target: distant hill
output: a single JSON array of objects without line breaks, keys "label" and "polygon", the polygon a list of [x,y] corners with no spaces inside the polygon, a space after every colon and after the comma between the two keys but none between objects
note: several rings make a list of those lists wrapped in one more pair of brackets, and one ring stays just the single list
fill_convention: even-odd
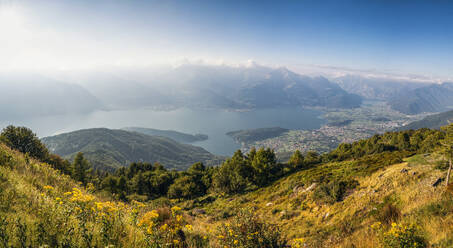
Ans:
[{"label": "distant hill", "polygon": [[276,137],[290,130],[278,127],[273,127],[271,128],[265,128],[251,129],[245,130],[233,131],[226,133],[227,135],[231,137],[236,141],[241,143],[243,142],[247,143]]},{"label": "distant hill", "polygon": [[447,124],[453,123],[453,110],[441,113],[432,115],[426,117],[421,120],[410,123],[409,124],[399,128],[399,130],[408,130],[412,129],[414,130],[422,128],[438,129],[442,126],[449,125]]},{"label": "distant hill", "polygon": [[206,140],[208,139],[208,135],[202,134],[197,134],[193,135],[171,130],[162,130],[149,128],[137,127],[126,127],[121,129],[123,130],[135,132],[136,132],[153,136],[160,136],[169,138],[182,143],[193,143],[193,142]]},{"label": "distant hill", "polygon": [[388,102],[392,109],[393,109],[406,114],[418,114],[424,112],[436,112],[447,111],[453,107],[453,83],[444,83],[442,84],[434,84],[412,90],[404,92],[392,98]]},{"label": "distant hill", "polygon": [[74,157],[76,153],[83,152],[85,157],[92,163],[95,168],[110,170],[127,165],[132,162],[159,162],[167,168],[172,169],[185,169],[195,162],[202,162],[210,164],[219,158],[202,148],[186,144],[182,144],[168,138],[157,136],[151,136],[143,134],[121,130],[114,130],[103,128],[95,128],[93,129],[86,129],[44,138],[42,140],[46,145],[50,151],[66,158],[70,159]]}]

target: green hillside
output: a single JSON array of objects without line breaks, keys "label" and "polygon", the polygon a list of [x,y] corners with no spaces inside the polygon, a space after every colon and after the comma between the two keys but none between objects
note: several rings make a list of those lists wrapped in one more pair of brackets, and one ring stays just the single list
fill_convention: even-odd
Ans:
[{"label": "green hillside", "polygon": [[212,154],[202,148],[186,144],[181,144],[168,138],[157,136],[151,136],[134,132],[130,132],[122,130],[114,130],[103,128],[97,128],[93,129],[87,129],[43,138],[42,141],[48,147],[51,152],[71,160],[78,152],[83,152],[84,156],[90,161],[95,168],[112,171],[116,168],[122,167],[134,162],[158,162],[170,169],[184,169],[196,162],[203,162],[207,164],[213,164],[217,163],[219,158]]},{"label": "green hillside", "polygon": [[121,130],[130,131],[141,133],[153,136],[160,136],[169,138],[181,143],[194,143],[192,142],[207,140],[208,136],[204,134],[196,134],[194,135],[180,132],[171,130],[162,130],[149,128],[137,127],[126,127]]},{"label": "green hillside", "polygon": [[443,112],[438,114],[430,115],[426,117],[421,120],[410,123],[398,129],[402,130],[405,130],[425,128],[438,129],[442,126],[448,125],[453,122],[453,110],[451,111]]}]

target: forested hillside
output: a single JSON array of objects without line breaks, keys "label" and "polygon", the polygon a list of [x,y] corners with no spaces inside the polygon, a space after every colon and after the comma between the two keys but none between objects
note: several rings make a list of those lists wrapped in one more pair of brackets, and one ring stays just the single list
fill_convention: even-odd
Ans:
[{"label": "forested hillside", "polygon": [[141,133],[148,135],[155,136],[160,136],[169,138],[182,143],[192,143],[198,141],[202,141],[208,139],[208,136],[204,134],[193,134],[195,135],[180,132],[171,130],[161,130],[149,128],[137,127],[126,127],[121,129],[123,130]]},{"label": "forested hillside", "polygon": [[87,129],[43,138],[42,141],[48,147],[50,151],[63,157],[72,160],[78,152],[83,152],[85,156],[96,169],[107,170],[112,171],[117,168],[125,166],[133,162],[158,162],[170,169],[185,169],[195,162],[201,162],[209,164],[215,163],[219,158],[210,153],[202,148],[186,144],[181,144],[171,139],[159,136],[152,136],[135,132],[131,132],[122,130],[114,130],[103,128],[96,128],[94,129]]}]

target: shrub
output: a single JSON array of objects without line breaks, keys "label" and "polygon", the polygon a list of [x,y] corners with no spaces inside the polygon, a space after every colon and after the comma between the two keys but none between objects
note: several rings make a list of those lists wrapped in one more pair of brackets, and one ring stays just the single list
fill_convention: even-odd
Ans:
[{"label": "shrub", "polygon": [[376,222],[376,223],[372,225],[372,228],[378,231],[380,242],[384,248],[422,248],[427,247],[426,243],[424,239],[420,234],[418,229],[413,225],[408,225],[398,224],[393,222],[388,230],[384,230],[384,228],[380,222]]},{"label": "shrub", "polygon": [[358,182],[355,180],[350,180],[348,181],[334,181],[327,184],[319,185],[321,186],[317,187],[313,194],[314,200],[320,203],[326,203],[333,204],[333,203],[342,201],[346,194],[348,190],[351,190],[358,186]]},{"label": "shrub", "polygon": [[275,248],[286,247],[287,243],[285,239],[283,238],[280,230],[276,225],[268,224],[262,221],[256,216],[252,214],[252,210],[243,210],[236,215],[231,222],[222,224],[219,228],[217,235],[217,240],[221,248],[222,247],[260,247]]},{"label": "shrub", "polygon": [[435,164],[434,168],[438,170],[444,171],[448,169],[449,165],[448,161],[444,160],[438,160],[440,161],[436,161]]},{"label": "shrub", "polygon": [[394,222],[398,221],[399,217],[400,219],[401,214],[400,210],[397,207],[390,203],[386,203],[377,213],[376,219],[380,222],[389,225]]}]

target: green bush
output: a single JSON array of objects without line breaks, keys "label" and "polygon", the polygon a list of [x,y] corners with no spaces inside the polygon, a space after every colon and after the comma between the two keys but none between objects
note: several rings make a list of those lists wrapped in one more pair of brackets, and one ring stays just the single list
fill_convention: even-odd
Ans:
[{"label": "green bush", "polygon": [[392,223],[391,227],[386,231],[379,221],[371,226],[378,231],[381,244],[385,248],[422,248],[427,247],[427,245],[419,230],[413,225],[407,225]]},{"label": "green bush", "polygon": [[235,216],[231,222],[225,223],[219,227],[217,234],[217,239],[220,247],[248,247],[246,248],[259,247],[274,248],[287,247],[287,241],[282,236],[280,229],[276,225],[268,224],[264,222],[252,213],[252,210],[248,209],[240,212]]},{"label": "green bush", "polygon": [[333,203],[342,201],[346,194],[348,190],[351,190],[358,186],[358,182],[355,180],[350,180],[346,181],[334,181],[327,184],[325,184],[318,186],[315,190],[313,194],[314,200],[318,202],[319,203],[326,203],[333,204]]},{"label": "green bush", "polygon": [[394,205],[390,203],[386,203],[382,208],[378,209],[376,219],[382,223],[384,223],[388,225],[397,221],[398,221],[401,215],[401,213],[399,209]]}]

